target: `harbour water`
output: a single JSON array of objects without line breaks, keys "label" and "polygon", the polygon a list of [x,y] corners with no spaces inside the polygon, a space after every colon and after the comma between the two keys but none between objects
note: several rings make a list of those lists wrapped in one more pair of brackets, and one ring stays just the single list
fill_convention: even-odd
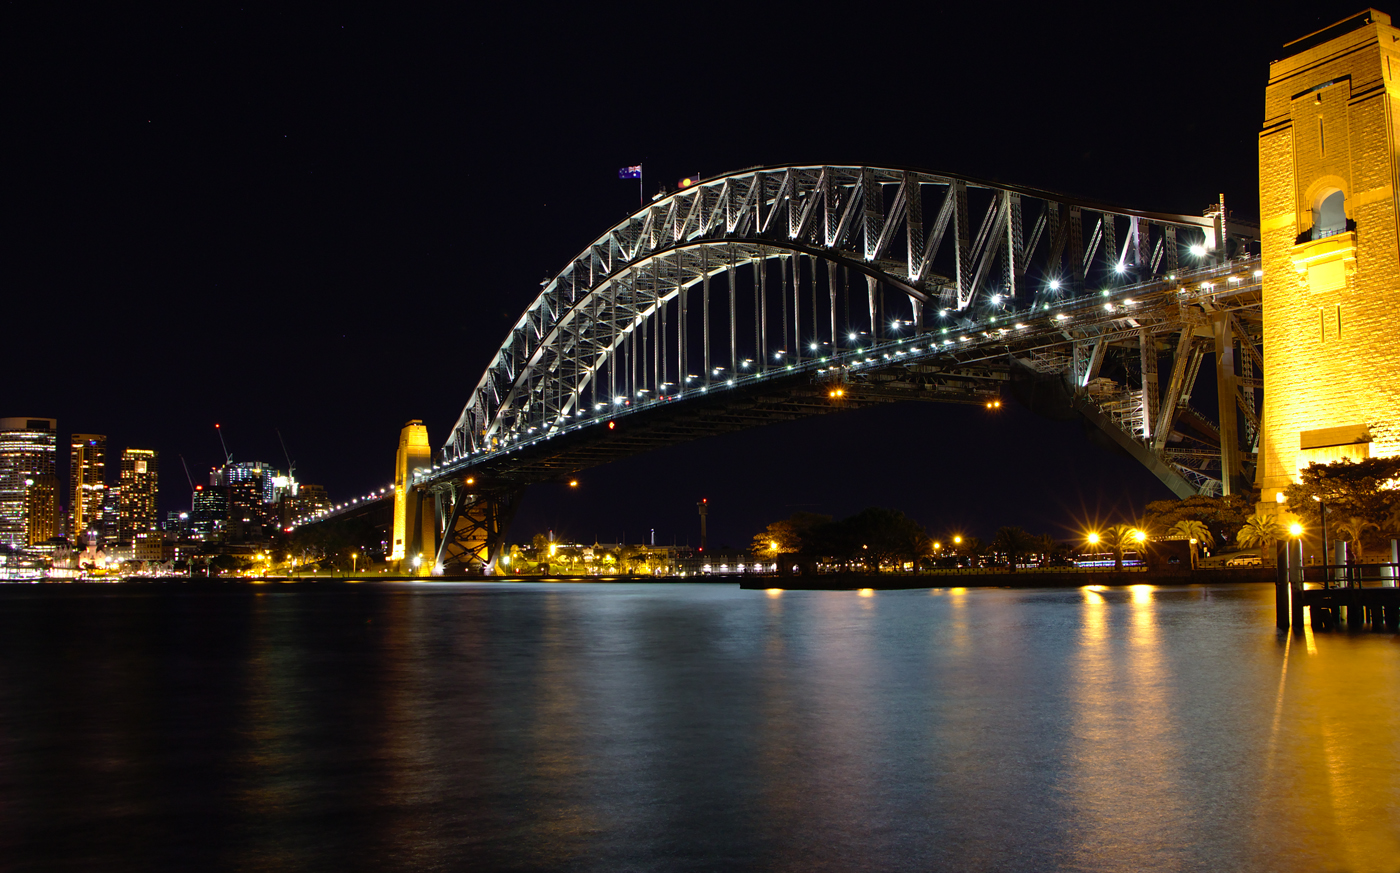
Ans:
[{"label": "harbour water", "polygon": [[440,584],[280,585],[4,586],[0,593],[0,870],[1084,870],[1400,871],[1400,638],[1386,634],[1281,634],[1274,629],[1272,585],[873,592],[747,592],[728,585]]}]

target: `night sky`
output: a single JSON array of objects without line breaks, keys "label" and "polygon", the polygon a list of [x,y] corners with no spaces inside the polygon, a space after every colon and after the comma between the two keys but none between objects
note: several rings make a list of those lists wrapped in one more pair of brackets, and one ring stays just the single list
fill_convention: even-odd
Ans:
[{"label": "night sky", "polygon": [[[1359,11],[1346,3],[1257,4],[966,5],[958,12],[861,2],[840,13],[805,3],[765,12],[766,5],[455,4],[450,11],[290,11],[281,4],[121,10],[85,5],[7,17],[3,380],[0,416],[56,416],[61,432],[106,432],[113,456],[127,445],[162,451],[162,511],[188,505],[181,453],[200,482],[221,458],[214,423],[222,423],[234,459],[285,464],[275,429],[280,428],[301,477],[343,499],[389,482],[399,427],[418,417],[439,445],[506,332],[549,275],[637,204],[637,185],[616,179],[619,166],[644,163],[649,196],[658,182],[778,162],[893,163],[1029,185],[1137,208],[1197,214],[1222,191],[1240,218],[1257,219],[1257,150],[1267,66],[1284,43]],[[997,414],[956,406],[899,406],[786,424],[674,448],[585,473],[575,493],[540,485],[528,494],[511,539],[553,527],[565,539],[697,541],[696,500],[710,498],[712,543],[743,546],[762,525],[800,509],[845,515],[872,504],[901,508],[937,532],[957,527],[986,537],[1006,522],[1065,537],[1088,521],[1124,518],[1169,492],[1142,468],[1087,441],[1078,424],[1046,421],[1010,403]]]}]

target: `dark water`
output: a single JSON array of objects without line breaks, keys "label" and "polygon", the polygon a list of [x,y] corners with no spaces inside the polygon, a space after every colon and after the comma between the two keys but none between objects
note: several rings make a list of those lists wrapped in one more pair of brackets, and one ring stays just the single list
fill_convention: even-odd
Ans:
[{"label": "dark water", "polygon": [[1273,629],[1271,587],[855,593],[743,592],[728,586],[512,585],[263,586],[196,592],[174,587],[5,586],[0,592],[0,869],[149,870],[1142,870],[1400,870],[1400,647],[1393,635],[1280,637]]}]

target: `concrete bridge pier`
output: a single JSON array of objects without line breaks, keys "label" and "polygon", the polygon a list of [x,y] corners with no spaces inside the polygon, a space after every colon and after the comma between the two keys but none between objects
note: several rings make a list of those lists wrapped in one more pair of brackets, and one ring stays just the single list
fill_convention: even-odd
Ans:
[{"label": "concrete bridge pier", "polygon": [[396,457],[393,527],[390,560],[400,574],[425,574],[431,569],[430,558],[434,553],[435,521],[429,496],[413,486],[412,477],[416,469],[431,466],[431,449],[426,428],[420,420],[411,420],[401,430]]}]

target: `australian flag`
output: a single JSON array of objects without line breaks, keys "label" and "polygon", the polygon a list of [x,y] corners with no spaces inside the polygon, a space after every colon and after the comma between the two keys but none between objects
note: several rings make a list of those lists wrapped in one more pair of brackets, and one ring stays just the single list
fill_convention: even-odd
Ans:
[{"label": "australian flag", "polygon": [[642,165],[637,165],[633,166],[625,167],[619,169],[618,174],[619,179],[638,179],[642,178]]}]

